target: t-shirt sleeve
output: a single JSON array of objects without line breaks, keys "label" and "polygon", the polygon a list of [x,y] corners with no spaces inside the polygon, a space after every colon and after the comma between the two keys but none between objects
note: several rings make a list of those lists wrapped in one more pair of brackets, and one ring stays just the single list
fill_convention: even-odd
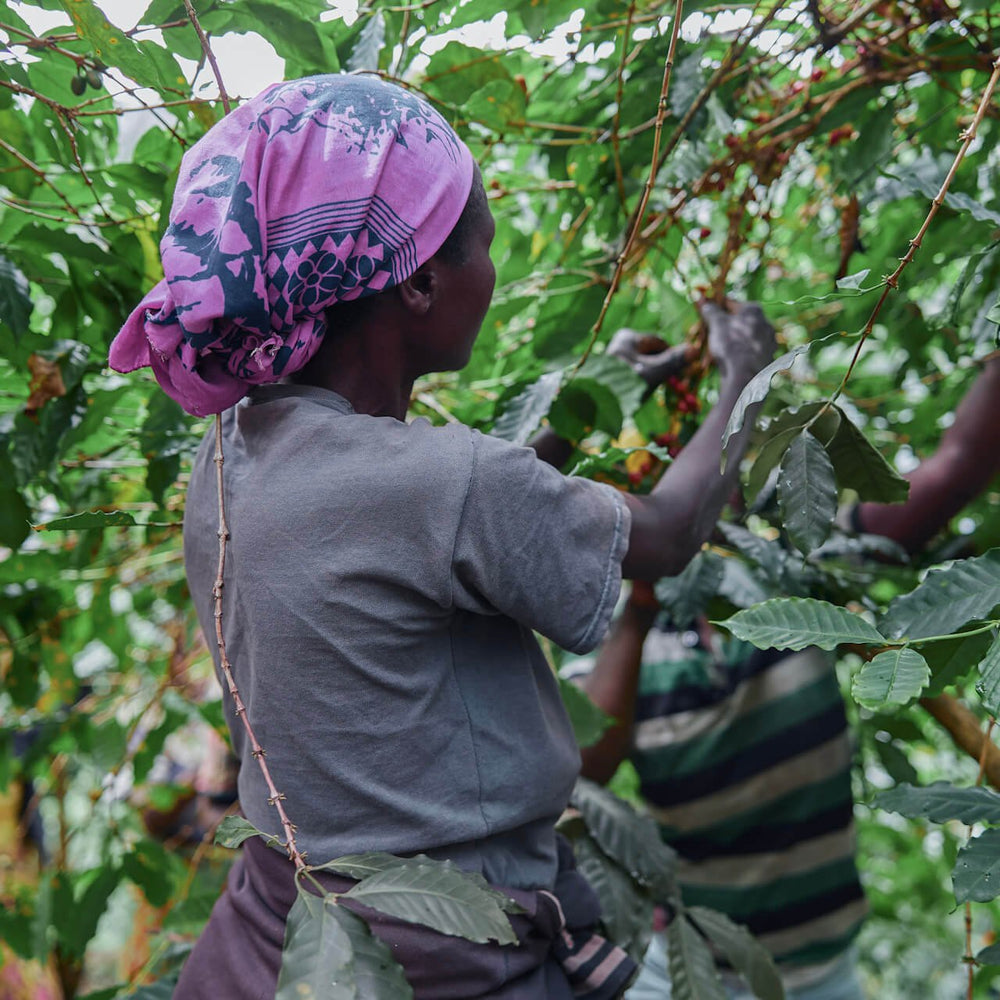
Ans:
[{"label": "t-shirt sleeve", "polygon": [[452,593],[455,606],[482,614],[502,613],[542,634],[572,652],[582,653],[593,649],[605,633],[621,587],[621,563],[628,546],[630,511],[614,487],[562,474],[536,457],[535,452],[473,431],[473,457],[467,492],[455,539],[452,569]]}]

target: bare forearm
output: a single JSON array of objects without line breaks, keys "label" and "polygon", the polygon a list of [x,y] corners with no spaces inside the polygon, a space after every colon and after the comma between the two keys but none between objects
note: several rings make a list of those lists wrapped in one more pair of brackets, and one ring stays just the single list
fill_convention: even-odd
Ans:
[{"label": "bare forearm", "polygon": [[681,572],[709,536],[725,503],[737,486],[740,462],[747,445],[758,406],[748,409],[743,429],[728,441],[726,469],[721,471],[722,437],[732,409],[751,374],[744,372],[724,378],[720,391],[720,398],[695,434],[647,497],[629,499],[633,523],[630,548],[623,565],[623,574],[629,578],[651,580]]},{"label": "bare forearm", "polygon": [[613,625],[599,651],[594,669],[581,684],[587,694],[600,708],[615,719],[614,724],[607,729],[598,743],[581,750],[583,776],[602,783],[608,781],[630,750],[643,643],[655,616],[655,610],[636,607],[629,602]]},{"label": "bare forearm", "polygon": [[571,442],[561,437],[549,428],[543,428],[528,442],[528,446],[534,449],[539,459],[557,468],[561,468],[566,463],[573,452],[574,446]]},{"label": "bare forearm", "polygon": [[863,503],[857,511],[858,526],[863,531],[891,538],[912,553],[921,549],[970,501],[985,489],[1000,468],[1000,358],[989,361],[957,409],[954,422],[945,433],[936,452],[920,464],[911,476],[909,497],[903,504],[891,504]]}]

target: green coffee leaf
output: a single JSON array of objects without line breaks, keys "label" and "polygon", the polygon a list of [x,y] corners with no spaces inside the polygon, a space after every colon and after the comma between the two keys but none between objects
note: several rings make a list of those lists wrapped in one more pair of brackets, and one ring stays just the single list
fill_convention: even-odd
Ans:
[{"label": "green coffee leaf", "polygon": [[[950,191],[944,195],[944,203],[953,210],[971,215],[975,220],[988,223],[994,226],[1000,226],[1000,214],[987,208],[979,202],[962,192]],[[933,200],[937,198],[940,189],[939,185],[916,171],[900,170],[896,172],[885,171],[886,175],[897,179],[912,191]]]},{"label": "green coffee leaf", "polygon": [[524,445],[538,428],[541,421],[547,414],[561,387],[563,375],[561,371],[553,371],[545,374],[525,389],[511,401],[497,421],[493,431],[495,435],[518,445]]},{"label": "green coffee leaf", "polygon": [[654,901],[652,894],[603,852],[592,837],[584,835],[573,840],[573,847],[578,869],[597,894],[601,904],[601,921],[607,938],[626,951],[634,960],[641,961],[652,932]]},{"label": "green coffee leaf", "polygon": [[841,488],[854,490],[860,500],[889,503],[906,500],[909,488],[908,482],[892,467],[839,408],[835,408],[841,417],[836,433],[825,448],[835,471],[837,482]]},{"label": "green coffee leaf", "polygon": [[976,686],[977,691],[980,695],[984,706],[989,714],[995,716],[1000,715],[1000,639],[995,639],[979,664],[980,679]]},{"label": "green coffee leaf", "polygon": [[979,665],[993,641],[992,636],[986,632],[970,636],[926,645],[919,650],[927,661],[932,673],[932,678],[927,691],[927,696],[933,696],[941,693],[949,687],[958,683]]},{"label": "green coffee leaf", "polygon": [[930,669],[925,659],[915,650],[908,648],[896,648],[879,653],[871,661],[864,663],[854,678],[852,685],[852,694],[859,703],[869,708],[878,708],[888,703],[904,704],[919,694],[930,680]]},{"label": "green coffee leaf", "polygon": [[32,308],[29,285],[25,275],[7,258],[0,254],[0,324],[4,324],[10,328],[16,339],[28,331]]},{"label": "green coffee leaf", "polygon": [[823,441],[832,440],[841,419],[840,411],[835,407],[828,407],[824,401],[817,401],[784,411],[767,423],[764,432],[766,439],[760,447],[747,479],[747,500],[756,498],[766,483],[771,471],[779,462],[790,444],[819,414],[823,413],[813,433]]},{"label": "green coffee leaf", "polygon": [[0,437],[0,545],[16,550],[31,530],[30,520],[31,512],[23,496],[14,484],[13,468],[6,452],[5,443]]},{"label": "green coffee leaf", "polygon": [[363,71],[374,72],[379,69],[379,56],[385,45],[385,18],[382,11],[376,11],[368,19],[360,33],[345,67],[347,72],[354,72]]},{"label": "green coffee leaf", "polygon": [[656,824],[651,817],[638,813],[632,806],[595,783],[582,778],[577,781],[570,801],[582,814],[589,833],[605,854],[644,886],[649,888],[656,899],[664,900],[674,895],[675,852],[662,841]]},{"label": "green coffee leaf", "polygon": [[920,638],[954,633],[969,621],[985,618],[1000,602],[1000,549],[993,549],[981,556],[966,559],[931,569],[923,581],[913,590],[895,599],[880,622],[880,629],[890,638]]},{"label": "green coffee leaf", "polygon": [[687,909],[688,916],[708,938],[715,947],[724,954],[730,965],[744,978],[754,995],[762,1000],[784,1000],[784,988],[770,953],[756,941],[746,928],[735,922],[722,912],[699,906],[694,906]]},{"label": "green coffee leaf", "polygon": [[124,856],[122,863],[122,871],[131,880],[142,889],[143,893],[153,906],[163,906],[173,898],[186,871],[182,861],[177,855],[166,850],[161,843],[145,837],[136,843],[130,852]]},{"label": "green coffee leaf", "polygon": [[139,525],[132,514],[122,511],[112,511],[92,510],[54,519],[44,523],[32,526],[35,531],[60,531],[102,529],[110,527],[127,526],[134,526]]},{"label": "green coffee leaf", "polygon": [[400,919],[421,924],[443,933],[482,943],[493,940],[501,944],[514,944],[518,940],[493,892],[488,892],[458,869],[450,866],[425,862],[408,862],[371,875],[352,887],[344,896]]},{"label": "green coffee leaf", "polygon": [[456,872],[483,892],[497,904],[505,913],[523,913],[523,908],[513,900],[491,886],[481,874],[461,870],[452,862],[433,859],[424,854],[402,857],[384,852],[367,852],[363,854],[343,856],[321,865],[310,867],[312,871],[332,871],[359,881],[395,868],[419,865],[426,867],[438,867],[451,872]]},{"label": "green coffee leaf", "polygon": [[990,308],[985,317],[987,321],[996,324],[1000,324],[1000,298],[998,298],[996,303]]},{"label": "green coffee leaf", "polygon": [[142,85],[163,86],[168,83],[157,70],[154,62],[146,58],[137,44],[109,21],[99,6],[91,0],[61,0],[61,4],[71,18],[78,33],[91,44],[95,55],[106,64],[119,67],[131,78]]},{"label": "green coffee leaf", "polygon": [[639,447],[612,447],[595,454],[585,456],[572,468],[568,474],[588,478],[592,478],[596,473],[610,470],[622,463],[627,456],[636,452],[644,451],[654,456],[663,462],[668,463],[672,460],[668,450],[654,444],[650,444]]},{"label": "green coffee leaf", "polygon": [[64,951],[81,959],[89,943],[96,933],[99,920],[106,911],[111,894],[121,881],[122,869],[111,865],[105,865],[82,872],[72,873],[60,872],[54,886],[52,918]]},{"label": "green coffee leaf", "polygon": [[837,507],[837,484],[832,463],[820,442],[805,429],[791,442],[779,465],[777,492],[785,527],[792,542],[805,556],[823,543],[830,534]]},{"label": "green coffee leaf", "polygon": [[790,371],[798,357],[810,350],[808,345],[800,345],[773,361],[754,376],[743,389],[734,406],[724,431],[722,440],[724,461],[729,438],[740,431],[743,426],[748,409],[755,404],[763,401],[769,393],[772,379],[779,373]]},{"label": "green coffee leaf", "polygon": [[704,551],[698,553],[678,576],[661,578],[655,585],[656,596],[669,616],[674,627],[682,628],[688,625],[704,612],[708,604],[719,592],[723,577],[725,560],[715,553]]},{"label": "green coffee leaf", "polygon": [[736,637],[750,642],[759,648],[771,648],[799,650],[812,644],[829,651],[844,643],[883,643],[885,637],[863,618],[839,606],[809,598],[778,598],[739,612],[728,619],[717,623],[725,627]]},{"label": "green coffee leaf", "polygon": [[870,269],[867,268],[852,274],[836,280],[836,286],[839,291],[856,291],[861,290],[864,281],[870,273]]},{"label": "green coffee leaf", "polygon": [[579,686],[562,678],[558,678],[561,695],[572,725],[578,747],[587,747],[597,743],[607,728],[613,724],[613,718],[598,707]]},{"label": "green coffee leaf", "polygon": [[1000,828],[991,828],[971,840],[960,849],[952,874],[955,896],[958,903],[970,902],[986,902],[1000,896]]},{"label": "green coffee leaf", "polygon": [[319,897],[300,890],[288,916],[275,1000],[357,1000],[361,997],[372,1000],[404,1000],[414,995],[387,945],[373,935],[363,920],[336,902],[332,896]]},{"label": "green coffee leaf", "polygon": [[668,960],[672,1000],[726,1000],[727,995],[717,971],[712,953],[706,941],[685,915],[678,915],[666,928]]},{"label": "green coffee leaf", "polygon": [[1000,823],[1000,794],[988,788],[972,786],[960,787],[945,781],[939,781],[919,788],[910,784],[902,784],[876,796],[874,803],[879,808],[914,819],[925,819],[939,823],[956,821],[969,825],[977,823]]},{"label": "green coffee leaf", "polygon": [[279,844],[279,838],[261,831],[243,817],[235,816],[226,816],[222,820],[216,830],[214,840],[216,844],[233,849],[238,848],[243,842],[252,837],[261,837],[270,845]]}]

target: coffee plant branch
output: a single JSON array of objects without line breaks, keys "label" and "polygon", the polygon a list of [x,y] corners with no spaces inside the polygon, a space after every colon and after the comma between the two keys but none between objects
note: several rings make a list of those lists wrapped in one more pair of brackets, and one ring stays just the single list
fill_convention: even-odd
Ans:
[{"label": "coffee plant branch", "polygon": [[624,89],[624,77],[628,54],[632,28],[632,22],[635,11],[635,0],[631,1],[628,9],[625,27],[622,33],[622,50],[617,69],[617,79],[615,105],[615,110],[612,122],[611,138],[614,158],[616,184],[620,201],[623,211],[627,211],[627,202],[621,158],[620,139],[621,108]]},{"label": "coffee plant branch", "polygon": [[21,152],[0,137],[0,148],[15,158],[53,191],[71,214],[80,222],[87,226],[86,222],[81,216],[79,211],[69,200],[43,169]]},{"label": "coffee plant branch", "polygon": [[232,105],[224,84],[218,63],[212,50],[207,37],[199,21],[191,0],[183,0],[188,17],[197,34],[205,56],[209,63],[219,89],[221,103],[226,114],[230,112]]},{"label": "coffee plant branch", "polygon": [[920,706],[945,729],[956,746],[970,757],[980,761],[985,760],[985,777],[995,789],[1000,790],[1000,749],[990,740],[985,740],[979,718],[964,704],[951,695],[943,693],[939,695],[919,699]]},{"label": "coffee plant branch", "polygon": [[672,133],[659,157],[657,169],[661,167],[684,135],[694,118],[723,80],[726,73],[784,5],[785,0],[780,1],[766,14],[744,38],[738,39],[729,49],[719,66],[696,97]]},{"label": "coffee plant branch", "polygon": [[571,372],[570,377],[581,369],[589,356],[596,342],[612,299],[620,283],[626,261],[637,233],[640,228],[659,167],[659,152],[663,121],[666,115],[669,87],[683,11],[683,0],[677,0],[674,12],[669,46],[665,62],[660,94],[658,102],[651,165],[639,204],[636,210],[623,247],[617,258],[614,273],[599,314],[591,330],[591,335],[581,356]]}]

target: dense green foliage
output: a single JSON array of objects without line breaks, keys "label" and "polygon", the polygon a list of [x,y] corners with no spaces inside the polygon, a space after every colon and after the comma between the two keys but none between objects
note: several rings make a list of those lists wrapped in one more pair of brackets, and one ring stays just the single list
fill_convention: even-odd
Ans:
[{"label": "dense green foliage", "polygon": [[[747,611],[749,628],[797,630],[802,642],[854,643],[877,655],[844,659],[845,684],[857,694],[863,867],[874,913],[863,943],[875,995],[954,996],[965,944],[960,922],[940,932],[956,902],[1000,895],[995,795],[950,789],[977,783],[977,762],[960,756],[914,701],[922,691],[958,693],[982,720],[1000,705],[1000,651],[992,647],[1000,585],[995,556],[956,562],[915,590],[917,567],[871,562],[885,544],[845,538],[830,525],[838,503],[853,497],[890,501],[906,494],[898,474],[930,451],[996,339],[1000,312],[1000,209],[997,101],[990,103],[936,218],[878,314],[841,396],[837,392],[888,274],[916,235],[975,115],[1000,49],[1000,27],[985,0],[885,0],[873,3],[685,3],[667,88],[663,79],[678,2],[510,0],[501,16],[484,0],[327,5],[326,0],[198,0],[194,7],[210,38],[257,33],[269,40],[289,76],[370,69],[419,89],[454,123],[481,163],[497,225],[498,290],[469,367],[418,385],[412,410],[436,421],[458,419],[522,442],[545,420],[579,446],[569,468],[645,490],[714,391],[701,365],[644,404],[637,377],[601,350],[614,329],[628,325],[703,349],[693,302],[701,295],[761,300],[790,352],[747,395],[766,399],[764,428],[746,466],[751,513],[733,520],[663,598],[709,609],[719,619],[773,597],[808,599]],[[46,850],[40,874],[3,887],[0,936],[12,954],[51,956],[66,990],[106,988],[108,997],[175,967],[218,891],[218,862],[168,849],[147,832],[142,813],[179,807],[188,789],[162,773],[162,750],[184,759],[206,724],[221,730],[221,707],[183,582],[179,531],[186,464],[206,425],[186,417],[147,377],[118,377],[104,368],[108,344],[129,311],[159,276],[157,251],[181,154],[223,113],[201,44],[180,1],[156,0],[123,33],[89,0],[7,0],[0,16],[0,705],[0,786],[30,793],[26,816],[43,820]],[[983,551],[1000,538],[998,496],[984,494],[957,525]],[[738,932],[694,912],[674,926],[675,952],[698,947],[694,926],[739,950]],[[113,965],[140,894],[154,939],[142,942],[134,966]],[[974,907],[973,954],[991,940],[994,903]],[[311,900],[320,934],[360,934]],[[586,835],[593,864],[611,871],[597,836]],[[899,783],[880,803],[918,825],[873,806],[871,789]],[[977,635],[910,647],[908,640],[977,630]],[[949,538],[927,561],[969,554]],[[990,827],[966,846],[963,823]],[[655,455],[632,450],[652,438],[664,445]],[[907,787],[940,778],[940,793]],[[492,32],[462,32],[489,19]]]}]

